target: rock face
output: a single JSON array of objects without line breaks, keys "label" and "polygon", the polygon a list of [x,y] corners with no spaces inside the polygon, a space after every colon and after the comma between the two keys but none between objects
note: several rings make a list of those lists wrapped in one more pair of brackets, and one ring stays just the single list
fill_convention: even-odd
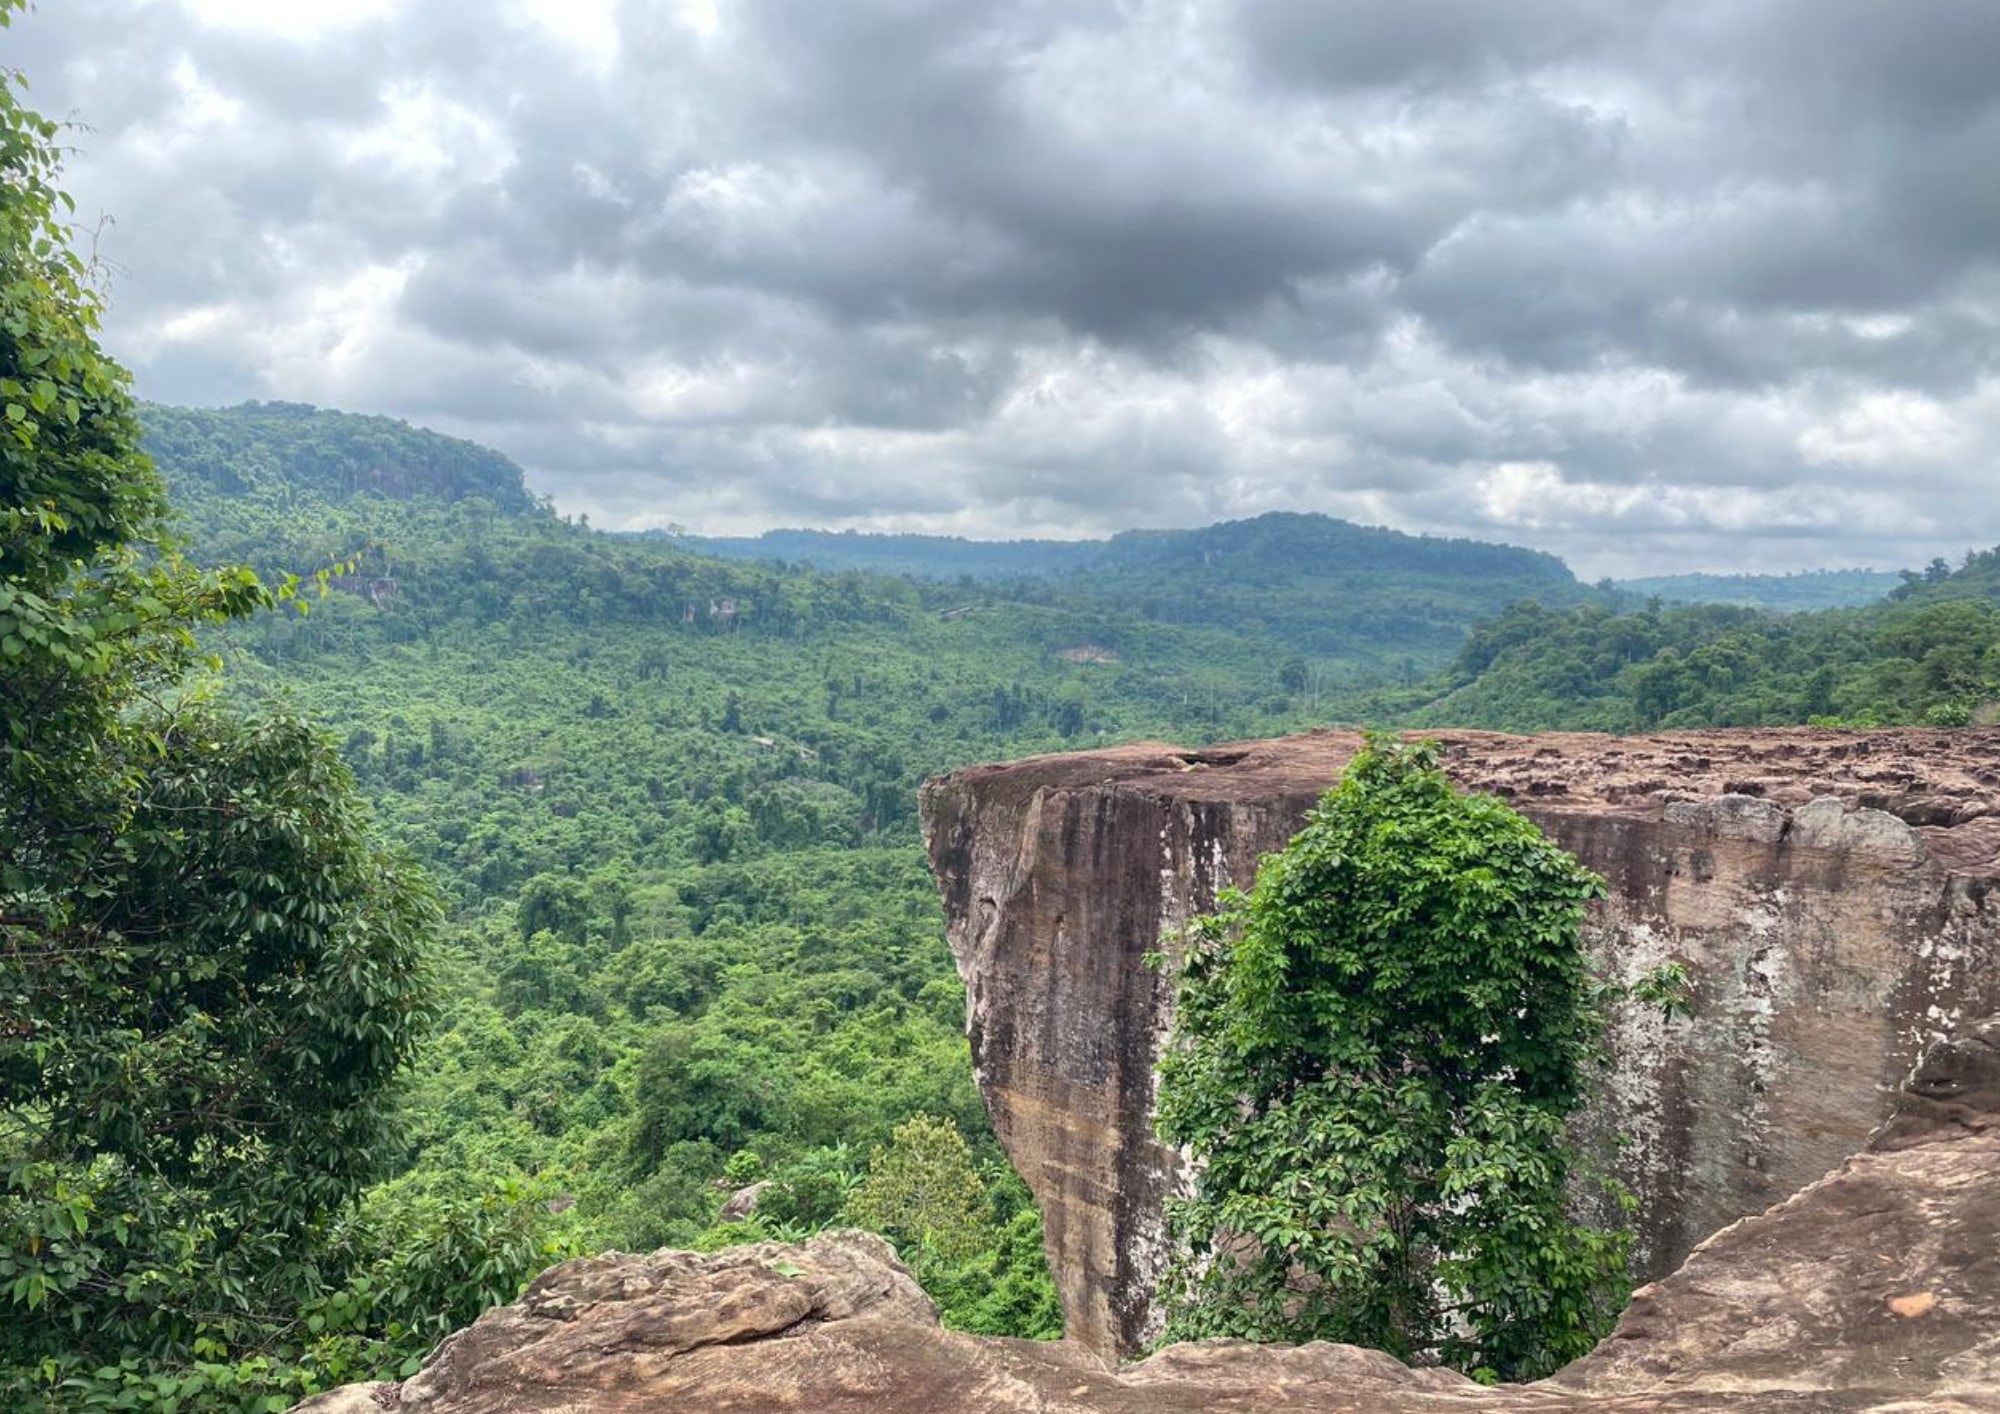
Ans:
[{"label": "rock face", "polygon": [[294,1414],[658,1414],[669,1409],[741,1414],[1184,1414],[1288,1410],[1303,1414],[1564,1414],[1783,1410],[1812,1414],[2000,1411],[2000,1016],[1969,1027],[1926,1059],[1872,1149],[1763,1215],[1734,1224],[1700,1247],[1680,1272],[1640,1292],[1615,1332],[1591,1354],[1539,1385],[1484,1389],[1446,1370],[1411,1371],[1384,1355],[1347,1346],[1259,1347],[1231,1341],[1174,1346],[1119,1372],[1079,1344],[979,1339],[940,1330],[932,1307],[883,1242],[864,1233],[826,1233],[797,1248],[766,1244],[706,1256],[678,1253],[579,1259],[542,1274],[518,1303],[492,1311],[441,1345],[409,1382],[348,1387],[300,1405]]},{"label": "rock face", "polygon": [[[1803,1188],[1852,1153],[1884,1118],[1918,1055],[1962,1019],[2000,1009],[2000,731],[1834,733],[1793,730],[1689,733],[1640,738],[1436,733],[1459,784],[1504,796],[1610,883],[1586,928],[1601,971],[1627,981],[1670,959],[1685,963],[1697,986],[1693,1018],[1668,1025],[1648,1009],[1625,1007],[1612,1022],[1613,1068],[1578,1126],[1580,1139],[1639,1196],[1640,1259],[1649,1278],[1672,1271],[1700,1239]],[[1259,856],[1283,845],[1361,742],[1356,734],[1330,732],[1195,751],[1144,745],[968,770],[927,783],[921,803],[960,974],[978,1079],[1001,1141],[1039,1201],[1071,1337],[1108,1356],[1137,1350],[1157,1325],[1150,1300],[1164,1255],[1161,1212],[1179,1161],[1153,1138],[1154,1064],[1171,1016],[1168,989],[1143,960],[1227,885],[1248,886]]]}]

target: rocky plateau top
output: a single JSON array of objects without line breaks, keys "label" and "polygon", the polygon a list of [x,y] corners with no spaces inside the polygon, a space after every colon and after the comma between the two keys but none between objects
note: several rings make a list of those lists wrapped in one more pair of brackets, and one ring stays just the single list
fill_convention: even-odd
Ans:
[{"label": "rocky plateau top", "polygon": [[[1461,730],[1406,733],[1442,745],[1447,769],[1459,787],[1546,809],[1643,818],[1659,815],[1669,805],[1728,795],[1752,797],[1791,809],[1825,797],[1894,816],[1916,829],[1931,851],[1960,871],[2000,875],[2000,728],[1850,731],[1789,728],[1701,730],[1638,736],[1569,732],[1523,735]],[[1207,801],[1266,802],[1328,787],[1362,744],[1359,732],[1325,729],[1285,738],[1228,743],[1193,750],[1149,742],[970,768],[933,782],[929,790],[999,786],[1011,793],[1113,787]]]}]

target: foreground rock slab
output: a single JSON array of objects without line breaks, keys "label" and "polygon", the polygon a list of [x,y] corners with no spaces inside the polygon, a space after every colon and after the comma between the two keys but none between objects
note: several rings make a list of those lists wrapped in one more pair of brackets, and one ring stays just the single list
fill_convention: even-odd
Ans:
[{"label": "foreground rock slab", "polygon": [[[1500,794],[1609,882],[1610,895],[1591,911],[1584,938],[1601,973],[1628,982],[1669,960],[1685,965],[1697,986],[1692,1018],[1668,1025],[1653,1008],[1621,1007],[1609,1037],[1615,1061],[1576,1128],[1583,1146],[1636,1193],[1642,1274],[1672,1272],[1700,1239],[1799,1190],[1862,1146],[1922,1050],[1961,1020],[2000,1008],[2000,730],[1835,732],[1805,729],[1689,732],[1640,737],[1439,732],[1447,770],[1462,787]],[[1177,1156],[1152,1136],[1155,1060],[1172,1016],[1169,988],[1145,960],[1228,885],[1248,886],[1260,855],[1282,846],[1361,744],[1358,733],[1329,731],[1194,750],[1145,744],[968,769],[926,784],[921,807],[961,978],[977,1078],[1000,1141],[1037,1198],[1071,1336],[1110,1357],[1141,1349],[1158,1329],[1151,1298],[1165,1256],[1163,1202],[1179,1178]]]},{"label": "foreground rock slab", "polygon": [[763,1244],[712,1254],[607,1255],[570,1262],[542,1274],[516,1304],[491,1311],[441,1345],[407,1383],[350,1387],[299,1405],[296,1414],[656,1414],[678,1410],[741,1414],[1215,1414],[1289,1410],[1305,1414],[1467,1414],[1472,1411],[1798,1411],[1802,1414],[2000,1414],[2000,1017],[1989,1018],[1934,1048],[1915,1071],[1869,1150],[1765,1214],[1736,1223],[1702,1244],[1679,1272],[1639,1292],[1613,1334],[1592,1353],[1541,1384],[1486,1389],[1446,1370],[1412,1370],[1379,1353],[1329,1343],[1280,1348],[1219,1341],[1174,1346],[1118,1371],[1080,1345],[975,1338],[941,1330],[931,1304],[882,1240],[859,1232],[828,1232],[798,1246]]}]

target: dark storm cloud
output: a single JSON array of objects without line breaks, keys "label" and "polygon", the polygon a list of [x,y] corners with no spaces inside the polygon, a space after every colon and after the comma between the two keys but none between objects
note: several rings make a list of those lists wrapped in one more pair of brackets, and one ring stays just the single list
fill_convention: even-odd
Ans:
[{"label": "dark storm cloud", "polygon": [[1620,39],[1629,44],[1644,38],[1657,4],[1606,4],[1599,0],[1515,0],[1499,5],[1487,0],[1346,0],[1335,6],[1316,0],[1248,0],[1237,8],[1243,35],[1261,67],[1310,87],[1399,91],[1433,90],[1588,57]]},{"label": "dark storm cloud", "polygon": [[679,521],[718,531],[790,523],[1066,534],[1296,508],[1547,545],[1594,573],[1643,566],[1907,562],[2000,536],[1988,475],[2000,451],[1999,9],[1984,0],[1622,0],[1100,0],[926,0],[457,3],[453,0],[64,0],[7,34],[44,107],[88,121],[71,177],[85,215],[117,214],[102,243],[118,274],[110,336],[152,394],[194,400],[281,395],[401,414],[503,446],[562,504],[622,525]]}]

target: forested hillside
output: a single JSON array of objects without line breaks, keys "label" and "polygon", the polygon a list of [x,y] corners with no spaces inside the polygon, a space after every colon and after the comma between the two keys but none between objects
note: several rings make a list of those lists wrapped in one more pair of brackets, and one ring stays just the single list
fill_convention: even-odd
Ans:
[{"label": "forested hillside", "polygon": [[1822,570],[1782,575],[1693,573],[1615,581],[1614,589],[1642,600],[1655,597],[1672,604],[1725,604],[1793,611],[1862,606],[1882,599],[1901,582],[1898,575],[1889,572],[1856,569]]},{"label": "forested hillside", "polygon": [[[1252,601],[1282,600],[1303,620],[1310,594],[1264,557],[1287,522],[1218,528],[1246,601],[1241,621],[1158,622],[1125,590],[947,584],[723,561],[655,540],[608,536],[566,522],[522,491],[519,472],[481,449],[381,419],[261,404],[222,412],[146,408],[147,437],[200,559],[249,562],[270,576],[334,567],[330,593],[303,617],[266,616],[223,639],[236,695],[292,701],[330,729],[388,829],[429,871],[450,903],[443,1020],[407,1097],[398,1178],[376,1202],[469,1205],[510,1240],[586,1247],[703,1244],[864,1219],[900,1238],[957,1324],[1014,1334],[1054,1334],[1054,1298],[1041,1267],[1038,1219],[997,1152],[972,1085],[956,980],[914,825],[915,788],[925,774],[973,761],[1139,736],[1203,739],[1289,729],[1328,711],[1332,683],[1367,679],[1364,660],[1290,652]],[[1528,566],[1566,592],[1567,577],[1532,555],[1363,534],[1361,542],[1414,550],[1410,575],[1469,605],[1488,565]],[[962,1206],[945,1220],[919,1222],[882,1196],[908,1162],[960,1172]],[[772,1178],[749,1223],[717,1222],[731,1189]],[[1174,548],[1145,545],[1134,560],[1153,575]],[[1441,656],[1402,644],[1398,656],[1431,668]]]},{"label": "forested hillside", "polygon": [[[428,870],[450,903],[444,1017],[407,1099],[395,1200],[481,1204],[523,1239],[593,1247],[715,1242],[868,1217],[901,1239],[956,1322],[992,1332],[1054,1334],[1035,1212],[995,1148],[970,1079],[961,1008],[914,822],[915,788],[926,774],[969,762],[1138,736],[1207,739],[1288,730],[1328,714],[1343,688],[1437,671],[1494,599],[1539,590],[1563,605],[1587,596],[1557,561],[1531,552],[1362,529],[1317,517],[1272,516],[1194,533],[1134,533],[1091,548],[1089,570],[952,582],[719,559],[665,537],[608,536],[565,521],[525,491],[519,470],[487,450],[393,422],[278,403],[215,411],[145,408],[146,435],[198,559],[251,564],[269,577],[332,568],[331,592],[305,616],[267,616],[226,636],[235,694],[294,702],[331,731],[390,833]],[[877,1192],[904,1162],[959,1168],[963,1211],[915,1227]],[[773,1179],[747,1224],[717,1221],[732,1188]]]},{"label": "forested hillside", "polygon": [[1314,515],[1274,513],[1192,530],[1133,530],[1099,541],[972,542],[936,537],[782,531],[751,539],[687,541],[693,547],[734,558],[812,565],[821,569],[860,568],[940,581],[976,580],[1012,600],[1139,615],[1152,622],[1218,628],[1275,655],[1357,664],[1368,677],[1390,672],[1406,678],[1455,651],[1468,624],[1504,604],[1528,598],[1556,605],[1601,598],[1578,584],[1562,561],[1540,552],[1481,542],[1405,534]]},{"label": "forested hillside", "polygon": [[1520,603],[1473,630],[1449,674],[1418,692],[1375,699],[1376,713],[1403,715],[1413,725],[1473,725],[1523,731],[1564,727],[1617,732],[1681,727],[1819,724],[1857,726],[1922,723],[1947,727],[1992,720],[2000,694],[2000,548],[1969,554],[1957,571],[1938,560],[1922,573],[1906,572],[1888,600],[1862,608],[1788,614],[1722,605],[1666,607],[1656,602],[1623,615],[1592,604],[1564,611]]}]

